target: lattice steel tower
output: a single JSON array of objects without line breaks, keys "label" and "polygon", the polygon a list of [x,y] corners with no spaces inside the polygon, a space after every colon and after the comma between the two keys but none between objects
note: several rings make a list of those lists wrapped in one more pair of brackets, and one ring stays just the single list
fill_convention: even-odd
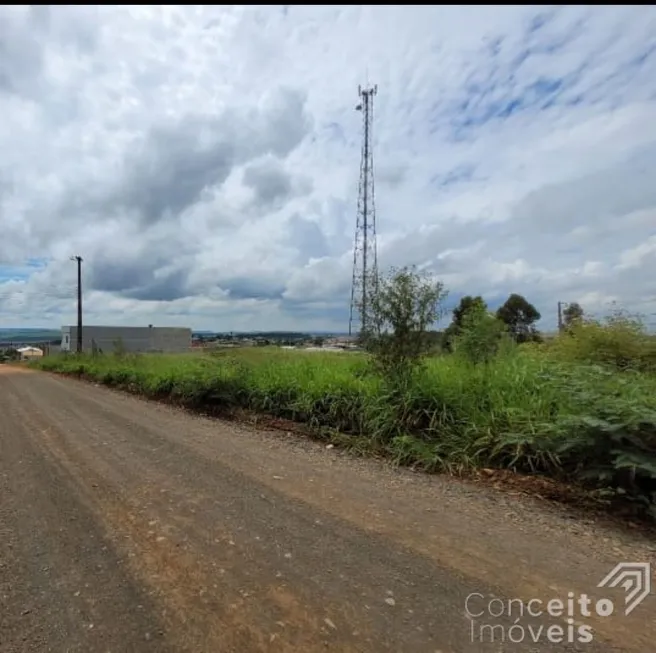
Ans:
[{"label": "lattice steel tower", "polygon": [[359,323],[359,333],[363,334],[371,329],[370,319],[370,308],[372,296],[377,292],[378,286],[374,175],[372,143],[373,99],[377,92],[377,84],[372,87],[362,89],[359,85],[358,92],[361,101],[355,108],[363,113],[363,138],[361,158],[353,263],[353,271],[349,327],[349,335],[352,335],[357,323]]}]

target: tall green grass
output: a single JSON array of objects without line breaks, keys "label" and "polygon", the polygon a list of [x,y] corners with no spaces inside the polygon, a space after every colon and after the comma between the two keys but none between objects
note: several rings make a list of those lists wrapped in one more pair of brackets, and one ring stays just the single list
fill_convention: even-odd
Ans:
[{"label": "tall green grass", "polygon": [[619,484],[625,489],[645,478],[650,481],[636,493],[651,503],[652,479],[656,479],[656,377],[648,373],[619,373],[588,362],[572,362],[539,348],[515,348],[485,365],[473,365],[453,355],[429,358],[402,392],[391,397],[385,381],[371,374],[364,354],[327,353],[251,348],[217,354],[69,356],[47,357],[34,364],[42,369],[84,376],[154,398],[167,398],[190,408],[220,410],[242,408],[306,423],[320,431],[386,452],[400,463],[418,465],[426,469],[458,472],[477,467],[501,467],[527,472],[541,472],[597,487],[615,483],[623,464],[633,470],[629,479]]}]

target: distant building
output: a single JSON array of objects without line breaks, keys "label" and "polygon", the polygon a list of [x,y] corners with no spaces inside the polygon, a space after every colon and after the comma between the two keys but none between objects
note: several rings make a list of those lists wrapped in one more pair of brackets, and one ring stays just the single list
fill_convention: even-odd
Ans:
[{"label": "distant building", "polygon": [[21,360],[30,360],[43,357],[44,353],[41,349],[36,347],[30,346],[24,346],[26,347],[21,347],[16,350],[19,354]]},{"label": "distant building", "polygon": [[[190,351],[192,342],[192,332],[191,328],[167,327],[127,327],[89,325],[82,328],[82,351],[90,354],[93,350],[104,353],[110,353],[119,349],[126,352],[136,353],[145,352],[180,353]],[[62,326],[61,352],[77,352],[77,326]]]}]

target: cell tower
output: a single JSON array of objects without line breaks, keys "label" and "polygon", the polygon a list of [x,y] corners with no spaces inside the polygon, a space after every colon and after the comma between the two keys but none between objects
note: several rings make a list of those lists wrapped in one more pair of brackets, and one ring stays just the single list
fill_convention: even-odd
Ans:
[{"label": "cell tower", "polygon": [[377,92],[377,85],[363,89],[359,85],[358,92],[361,101],[355,108],[363,113],[363,140],[361,157],[353,263],[353,270],[349,328],[349,335],[352,335],[359,321],[359,334],[367,333],[374,326],[369,324],[371,300],[378,288],[374,176],[372,144],[371,144],[373,117],[373,99]]}]

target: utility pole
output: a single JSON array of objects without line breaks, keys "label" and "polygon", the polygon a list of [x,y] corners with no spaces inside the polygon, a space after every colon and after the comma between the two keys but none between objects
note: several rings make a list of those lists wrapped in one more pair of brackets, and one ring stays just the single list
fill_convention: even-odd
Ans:
[{"label": "utility pole", "polygon": [[370,330],[368,311],[372,297],[378,290],[375,200],[374,187],[373,152],[371,141],[371,136],[373,121],[373,99],[377,92],[377,86],[363,88],[359,87],[358,93],[362,101],[355,108],[363,113],[363,139],[360,172],[356,227],[354,247],[351,301],[349,324],[349,335],[352,335],[354,322],[359,311],[360,333],[362,336]]},{"label": "utility pole", "polygon": [[74,256],[70,259],[77,262],[77,353],[82,354],[83,344],[82,331],[83,327],[82,318],[82,287],[81,266],[83,259],[79,256]]}]

